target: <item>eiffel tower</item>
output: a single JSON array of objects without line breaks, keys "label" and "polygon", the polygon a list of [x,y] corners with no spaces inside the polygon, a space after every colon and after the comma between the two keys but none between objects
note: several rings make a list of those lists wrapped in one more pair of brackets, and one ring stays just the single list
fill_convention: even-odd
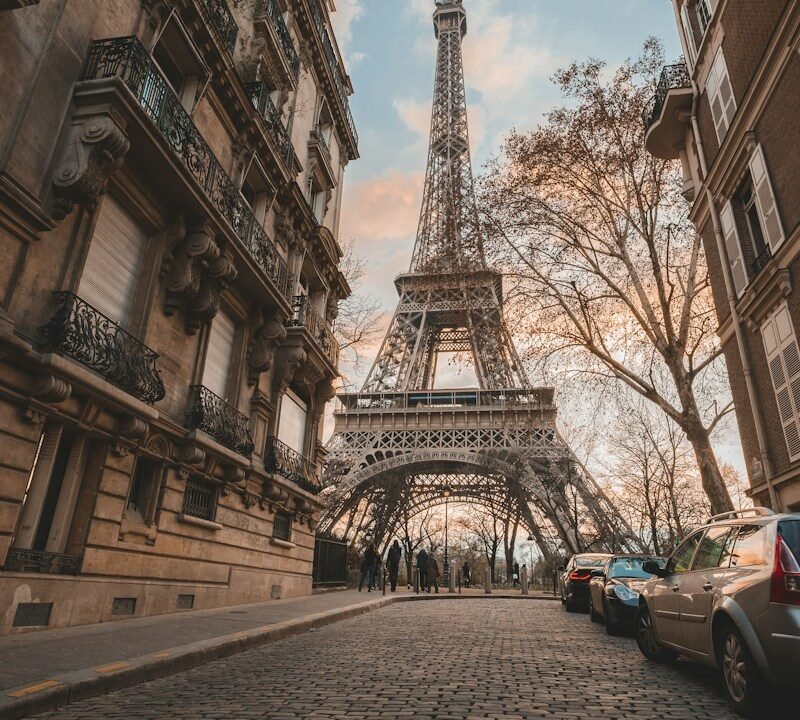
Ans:
[{"label": "eiffel tower", "polygon": [[[361,392],[339,395],[325,472],[327,508],[321,520],[320,531],[339,529],[350,535],[368,530],[380,546],[392,539],[402,519],[444,502],[479,503],[498,513],[516,513],[548,560],[557,551],[579,552],[587,547],[634,550],[640,545],[598,486],[578,462],[557,431],[553,388],[531,388],[504,319],[502,274],[487,264],[473,186],[461,44],[467,30],[467,14],[462,0],[437,0],[433,20],[438,49],[426,180],[415,246],[409,271],[395,278],[399,302],[386,336]],[[479,389],[445,390],[433,388],[440,353],[471,354]]]}]

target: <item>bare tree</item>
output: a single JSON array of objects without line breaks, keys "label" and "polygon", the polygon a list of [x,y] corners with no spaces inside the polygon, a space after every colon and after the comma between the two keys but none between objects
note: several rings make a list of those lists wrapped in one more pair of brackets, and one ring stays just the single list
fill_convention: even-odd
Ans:
[{"label": "bare tree", "polygon": [[544,360],[605,379],[621,382],[657,406],[683,430],[692,445],[705,492],[715,513],[733,507],[710,440],[714,427],[733,407],[728,401],[720,405],[715,399],[724,386],[724,373],[709,282],[701,241],[688,219],[678,163],[656,159],[645,150],[641,118],[664,60],[660,43],[649,40],[639,60],[625,62],[609,79],[602,62],[592,60],[560,70],[555,77],[570,105],[550,111],[544,124],[530,133],[511,132],[505,143],[503,156],[491,164],[481,183],[481,205],[491,245],[508,265],[513,298],[524,309],[518,325]]},{"label": "bare tree", "polygon": [[342,351],[346,355],[353,370],[358,371],[364,358],[364,353],[382,333],[382,322],[383,308],[379,300],[363,290],[363,282],[366,272],[366,259],[356,251],[354,242],[350,240],[343,246],[344,254],[339,267],[352,290],[352,294],[340,303],[335,328],[335,332]]},{"label": "bare tree", "polygon": [[494,509],[475,506],[470,513],[461,517],[458,522],[467,532],[472,534],[479,542],[483,549],[484,555],[490,568],[491,582],[495,583],[495,576],[497,556],[503,541],[503,520]]}]

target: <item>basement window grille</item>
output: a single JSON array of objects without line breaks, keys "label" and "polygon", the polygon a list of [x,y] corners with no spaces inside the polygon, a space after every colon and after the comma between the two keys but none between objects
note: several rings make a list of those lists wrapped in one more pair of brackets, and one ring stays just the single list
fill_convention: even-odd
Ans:
[{"label": "basement window grille", "polygon": [[53,603],[19,603],[16,609],[12,625],[14,627],[45,627],[49,625]]},{"label": "basement window grille", "polygon": [[289,541],[291,537],[292,514],[284,511],[277,511],[274,518],[273,525],[273,533],[272,537],[280,540]]},{"label": "basement window grille", "polygon": [[183,514],[211,521],[214,519],[216,506],[216,489],[204,483],[192,480],[188,480],[184,496],[183,509]]}]

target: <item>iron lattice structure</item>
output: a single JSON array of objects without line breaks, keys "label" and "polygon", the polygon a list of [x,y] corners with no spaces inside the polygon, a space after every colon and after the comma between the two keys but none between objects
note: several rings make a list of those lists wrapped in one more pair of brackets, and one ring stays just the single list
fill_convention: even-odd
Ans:
[{"label": "iron lattice structure", "polygon": [[[443,488],[448,488],[450,502],[478,503],[498,513],[514,513],[534,537],[546,558],[553,554],[553,537],[564,550],[577,551],[589,546],[637,549],[639,544],[592,478],[583,469],[557,431],[553,389],[531,388],[504,320],[502,274],[487,265],[473,185],[461,45],[467,30],[467,16],[461,0],[437,0],[433,18],[438,50],[427,171],[417,236],[409,272],[396,277],[395,284],[400,298],[393,320],[361,392],[339,396],[325,474],[327,508],[320,526],[326,532],[342,525],[347,533],[368,528],[380,545],[390,540],[404,518],[444,501]],[[480,389],[434,390],[437,357],[442,352],[471,353]]]}]

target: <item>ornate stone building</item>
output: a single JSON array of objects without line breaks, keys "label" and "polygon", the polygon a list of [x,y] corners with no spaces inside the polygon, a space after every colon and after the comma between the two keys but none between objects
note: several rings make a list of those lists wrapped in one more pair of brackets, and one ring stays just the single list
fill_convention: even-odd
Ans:
[{"label": "ornate stone building", "polygon": [[672,0],[686,62],[665,68],[652,106],[645,115],[647,149],[657,157],[681,159],[684,171],[684,193],[692,204],[690,216],[704,240],[719,324],[754,501],[780,509],[800,510],[800,352],[797,347],[800,316],[800,128],[796,122],[800,84],[800,3],[796,0],[760,0],[754,3],[729,0]]},{"label": "ornate stone building", "polygon": [[1,1],[0,28],[0,384],[0,629],[5,633],[309,594],[321,463],[321,419],[337,375],[338,347],[332,331],[338,303],[350,290],[338,267],[342,254],[337,238],[344,167],[358,156],[357,137],[347,99],[352,90],[329,22],[334,0],[98,0]]}]

